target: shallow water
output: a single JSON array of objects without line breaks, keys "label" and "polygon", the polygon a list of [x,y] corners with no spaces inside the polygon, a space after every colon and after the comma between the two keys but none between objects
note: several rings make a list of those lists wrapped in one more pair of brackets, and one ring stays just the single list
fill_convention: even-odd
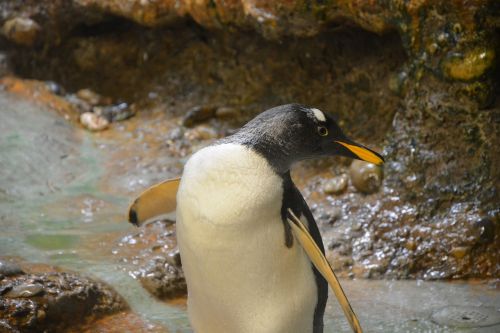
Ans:
[{"label": "shallow water", "polygon": [[[126,298],[133,309],[148,321],[157,323],[175,332],[190,332],[184,307],[158,301],[152,297],[128,273],[127,263],[113,253],[123,237],[136,231],[126,220],[127,205],[141,190],[158,181],[179,174],[181,162],[169,156],[165,143],[169,138],[169,124],[161,121],[164,113],[141,115],[101,133],[91,133],[67,122],[59,115],[34,104],[0,92],[0,256],[19,256],[27,261],[52,264],[100,278],[111,285]],[[357,280],[342,282],[367,332],[499,332],[500,292],[487,284],[437,283],[414,281],[378,281]],[[349,332],[349,328],[332,295],[327,308],[325,332]],[[444,309],[444,319],[439,325],[431,319]],[[486,315],[495,326],[477,327],[487,322]],[[451,322],[454,316],[466,323]],[[472,313],[471,319],[459,312]],[[453,327],[445,327],[446,319]],[[446,308],[450,306],[460,306],[463,308]]]}]

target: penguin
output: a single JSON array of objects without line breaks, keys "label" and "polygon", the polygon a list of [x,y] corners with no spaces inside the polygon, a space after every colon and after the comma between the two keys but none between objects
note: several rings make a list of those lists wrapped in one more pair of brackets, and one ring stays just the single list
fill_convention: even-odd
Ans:
[{"label": "penguin", "polygon": [[290,176],[290,168],[299,160],[337,155],[363,160],[376,164],[384,163],[381,155],[349,139],[342,131],[332,117],[318,109],[298,104],[287,104],[270,109],[260,114],[245,125],[236,133],[200,150],[191,156],[184,167],[182,178],[167,181],[149,189],[132,204],[129,213],[129,221],[137,225],[152,217],[173,209],[175,203],[177,218],[177,238],[188,289],[188,314],[193,330],[198,333],[226,332],[237,333],[318,333],[323,332],[323,319],[330,283],[354,331],[361,332],[359,323],[330,266],[324,256],[325,250],[318,227],[306,202]]}]

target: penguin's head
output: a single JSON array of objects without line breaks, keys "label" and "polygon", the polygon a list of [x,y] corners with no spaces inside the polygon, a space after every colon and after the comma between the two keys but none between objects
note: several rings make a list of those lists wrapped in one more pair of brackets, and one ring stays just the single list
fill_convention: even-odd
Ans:
[{"label": "penguin's head", "polygon": [[318,109],[308,107],[298,104],[287,104],[270,109],[262,113],[248,123],[237,133],[233,136],[233,140],[251,147],[266,157],[274,168],[281,172],[287,171],[294,162],[305,159],[317,157],[338,155],[365,161],[379,165],[385,162],[380,154],[353,141],[346,136],[332,117]]}]

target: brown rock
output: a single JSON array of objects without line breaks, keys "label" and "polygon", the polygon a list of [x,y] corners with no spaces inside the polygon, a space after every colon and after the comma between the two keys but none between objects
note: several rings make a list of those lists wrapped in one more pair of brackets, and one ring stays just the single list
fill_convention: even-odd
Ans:
[{"label": "brown rock", "polygon": [[22,45],[28,46],[32,46],[36,40],[41,28],[35,21],[29,18],[17,17],[6,21],[2,28],[2,32],[7,38],[16,43]]},{"label": "brown rock", "polygon": [[343,192],[344,192],[347,187],[348,183],[348,177],[345,173],[341,175],[328,180],[327,181],[324,186],[324,192],[328,194],[339,194]]}]

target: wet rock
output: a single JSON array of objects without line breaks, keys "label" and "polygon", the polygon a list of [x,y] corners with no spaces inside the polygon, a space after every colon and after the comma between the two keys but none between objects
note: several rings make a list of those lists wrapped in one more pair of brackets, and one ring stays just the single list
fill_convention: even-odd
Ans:
[{"label": "wet rock", "polygon": [[493,66],[495,58],[495,52],[493,49],[485,48],[475,48],[463,54],[459,53],[457,54],[453,54],[443,61],[442,65],[444,74],[449,78],[462,81],[469,81],[480,77]]},{"label": "wet rock", "polygon": [[44,293],[44,289],[42,285],[38,283],[24,283],[14,287],[4,294],[5,297],[12,298],[29,298],[41,295]]},{"label": "wet rock", "polygon": [[92,107],[89,103],[75,95],[76,94],[68,94],[63,97],[78,111],[78,112],[80,116],[85,113],[91,113],[93,112]]},{"label": "wet rock", "polygon": [[353,260],[351,257],[347,256],[343,256],[338,254],[334,252],[330,252],[327,256],[327,259],[336,273],[347,269],[351,266],[353,265]]},{"label": "wet rock", "polygon": [[50,272],[46,273],[31,273],[7,277],[0,281],[0,289],[8,284],[11,288],[0,299],[0,322],[16,330],[24,332],[61,331],[65,328],[72,327],[92,318],[98,318],[102,316],[124,310],[128,307],[123,299],[114,291],[102,283],[70,273],[58,272]]},{"label": "wet rock", "polygon": [[173,249],[175,250],[171,251],[167,254],[166,261],[171,265],[177,267],[181,267],[181,260],[180,251],[177,249]]},{"label": "wet rock", "polygon": [[8,60],[8,56],[5,53],[1,52],[0,53],[0,77],[11,73],[11,71]]},{"label": "wet rock", "polygon": [[136,113],[134,104],[130,106],[126,103],[119,103],[119,104],[108,106],[97,106],[93,108],[93,112],[97,115],[106,119],[110,122],[122,121],[131,117]]},{"label": "wet rock", "polygon": [[213,127],[206,125],[199,125],[192,129],[188,132],[186,134],[186,138],[191,141],[196,140],[209,140],[214,139],[218,137],[218,133],[217,132]]},{"label": "wet rock", "polygon": [[327,181],[324,186],[324,192],[328,194],[338,194],[343,192],[346,190],[348,183],[348,177],[345,173],[341,175],[333,178]]},{"label": "wet rock", "polygon": [[65,94],[65,90],[64,89],[61,85],[56,82],[52,81],[46,81],[45,84],[48,90],[52,93],[59,96],[63,96]]},{"label": "wet rock", "polygon": [[3,24],[2,31],[3,35],[12,41],[18,44],[28,46],[32,46],[36,40],[41,28],[35,21],[29,18],[20,17],[16,17],[8,20]]},{"label": "wet rock", "polygon": [[492,243],[495,238],[495,226],[494,222],[490,219],[488,218],[484,218],[475,223],[474,226],[476,230],[478,244],[488,244]]},{"label": "wet rock", "polygon": [[171,260],[163,257],[158,257],[153,259],[144,267],[143,271],[139,277],[139,279],[144,288],[159,298],[164,299],[168,299],[183,295],[185,295],[187,291],[187,287],[182,269],[171,264]]},{"label": "wet rock", "polygon": [[240,112],[238,108],[232,107],[220,107],[216,109],[215,113],[215,117],[225,119],[232,119],[237,118],[240,114]]},{"label": "wet rock", "polygon": [[0,275],[6,276],[8,277],[10,276],[24,274],[24,273],[20,266],[15,263],[0,259]]},{"label": "wet rock", "polygon": [[382,181],[382,170],[380,167],[370,163],[358,160],[354,160],[350,166],[349,170],[351,181],[355,188],[359,191],[363,193],[369,194],[374,193],[378,190],[381,185]]},{"label": "wet rock", "polygon": [[154,1],[132,0],[128,1],[112,0],[76,0],[75,2],[80,6],[90,8],[97,8],[111,14],[125,17],[147,26],[155,26],[176,21],[184,15],[186,8],[190,6],[184,2],[186,1]]},{"label": "wet rock", "polygon": [[187,111],[182,121],[182,125],[187,127],[191,127],[197,124],[215,117],[216,112],[217,108],[214,106],[196,106]]},{"label": "wet rock", "polygon": [[91,131],[100,131],[104,130],[109,127],[109,122],[107,119],[92,112],[86,112],[80,115],[80,122],[83,126]]},{"label": "wet rock", "polygon": [[77,91],[76,96],[86,102],[90,105],[93,106],[110,104],[111,102],[110,98],[106,98],[93,91],[90,89],[79,89],[81,90]]},{"label": "wet rock", "polygon": [[[122,239],[114,253],[123,260],[132,265],[132,270],[130,274],[139,280],[146,290],[157,297],[163,299],[169,299],[185,295],[186,293],[186,285],[181,265],[181,259],[177,245],[175,235],[175,222],[168,220],[163,220],[150,223],[141,228],[139,233],[126,236]],[[127,266],[129,270],[131,266]]]},{"label": "wet rock", "polygon": [[0,333],[20,333],[20,331],[9,325],[7,322],[0,320]]},{"label": "wet rock", "polygon": [[450,251],[450,254],[457,259],[461,259],[468,253],[470,249],[468,247],[460,246],[455,246],[457,247],[453,247]]}]

